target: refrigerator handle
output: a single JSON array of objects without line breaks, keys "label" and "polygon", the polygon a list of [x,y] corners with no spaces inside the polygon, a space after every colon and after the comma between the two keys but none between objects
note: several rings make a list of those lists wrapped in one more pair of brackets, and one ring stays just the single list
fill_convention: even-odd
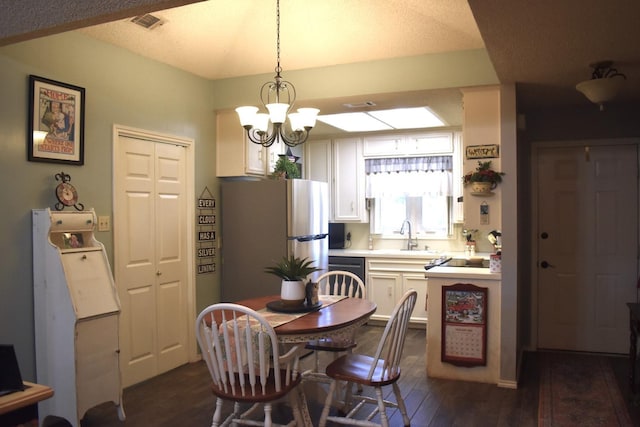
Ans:
[{"label": "refrigerator handle", "polygon": [[303,236],[299,236],[291,238],[289,239],[291,240],[295,240],[301,242],[306,242],[310,241],[323,239],[327,237],[329,233],[325,233],[323,234],[311,235]]}]

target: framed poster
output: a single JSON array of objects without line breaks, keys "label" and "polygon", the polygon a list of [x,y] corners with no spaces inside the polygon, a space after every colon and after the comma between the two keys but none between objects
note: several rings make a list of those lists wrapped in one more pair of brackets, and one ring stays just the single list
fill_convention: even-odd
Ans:
[{"label": "framed poster", "polygon": [[442,330],[441,361],[459,366],[486,366],[486,357],[488,297],[488,289],[469,284],[456,284],[442,287]]},{"label": "framed poster", "polygon": [[83,88],[35,76],[30,74],[29,84],[28,161],[34,161],[82,165],[84,161],[84,123],[85,89]]}]

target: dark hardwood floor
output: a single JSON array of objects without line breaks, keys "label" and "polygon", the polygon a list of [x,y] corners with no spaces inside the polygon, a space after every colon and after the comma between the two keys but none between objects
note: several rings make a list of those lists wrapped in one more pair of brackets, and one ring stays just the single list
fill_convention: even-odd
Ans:
[{"label": "dark hardwood floor", "polygon": [[[518,389],[508,389],[489,384],[428,378],[426,374],[425,352],[425,333],[423,329],[410,329],[406,340],[402,375],[399,382],[411,419],[411,425],[417,427],[444,426],[515,426],[532,427],[538,425],[538,377],[536,353],[526,353]],[[147,381],[124,389],[124,408],[127,416],[124,422],[119,422],[114,404],[106,403],[89,410],[81,423],[82,427],[124,426],[129,427],[210,426],[214,407],[214,399],[209,389],[210,377],[203,362],[186,365]],[[640,407],[633,404],[627,381],[628,362],[626,357],[610,356],[610,360],[635,425],[640,425]],[[359,336],[357,352],[373,353],[383,329],[378,326],[365,326]],[[313,420],[318,420],[324,400],[324,389],[312,384],[305,384],[305,391]],[[280,404],[274,408],[274,419],[291,416],[287,405]],[[392,426],[402,426],[402,419],[398,411],[388,411]],[[306,357],[303,361],[303,367],[310,367],[314,357]],[[323,362],[328,361],[331,356],[327,355]],[[372,393],[365,388],[365,393]]]}]

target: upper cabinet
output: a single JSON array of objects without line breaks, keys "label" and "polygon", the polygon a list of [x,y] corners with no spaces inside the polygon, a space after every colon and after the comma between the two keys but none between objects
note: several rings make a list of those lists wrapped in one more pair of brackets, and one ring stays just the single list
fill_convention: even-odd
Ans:
[{"label": "upper cabinet", "polygon": [[366,158],[381,157],[400,157],[409,156],[430,155],[442,153],[452,153],[454,150],[454,132],[433,132],[431,133],[409,134],[375,135],[365,137],[363,143],[363,155]]},{"label": "upper cabinet", "polygon": [[362,155],[362,140],[358,138],[346,138],[333,140],[333,154],[332,159],[334,183],[333,187],[334,213],[334,222],[368,222],[368,214],[366,210],[365,187],[365,176],[364,159]]},{"label": "upper cabinet", "polygon": [[305,143],[305,159],[304,164],[305,178],[329,183],[330,220],[336,222],[368,222],[368,213],[366,209],[365,190],[364,160],[362,156],[362,138],[346,138],[331,140],[316,140]]},{"label": "upper cabinet", "polygon": [[286,152],[282,143],[275,143],[270,147],[266,148],[252,142],[247,138],[245,129],[241,126],[235,111],[219,111],[216,115],[216,177],[228,177],[249,176],[264,177],[270,174],[278,158],[278,155]]}]

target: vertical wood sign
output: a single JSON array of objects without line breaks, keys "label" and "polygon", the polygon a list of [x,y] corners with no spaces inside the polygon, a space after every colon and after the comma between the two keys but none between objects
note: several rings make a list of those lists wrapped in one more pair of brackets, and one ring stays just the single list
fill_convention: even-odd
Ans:
[{"label": "vertical wood sign", "polygon": [[216,234],[217,230],[216,209],[216,200],[206,186],[197,201],[197,251],[197,274],[215,273],[216,269],[215,256],[216,258]]}]

